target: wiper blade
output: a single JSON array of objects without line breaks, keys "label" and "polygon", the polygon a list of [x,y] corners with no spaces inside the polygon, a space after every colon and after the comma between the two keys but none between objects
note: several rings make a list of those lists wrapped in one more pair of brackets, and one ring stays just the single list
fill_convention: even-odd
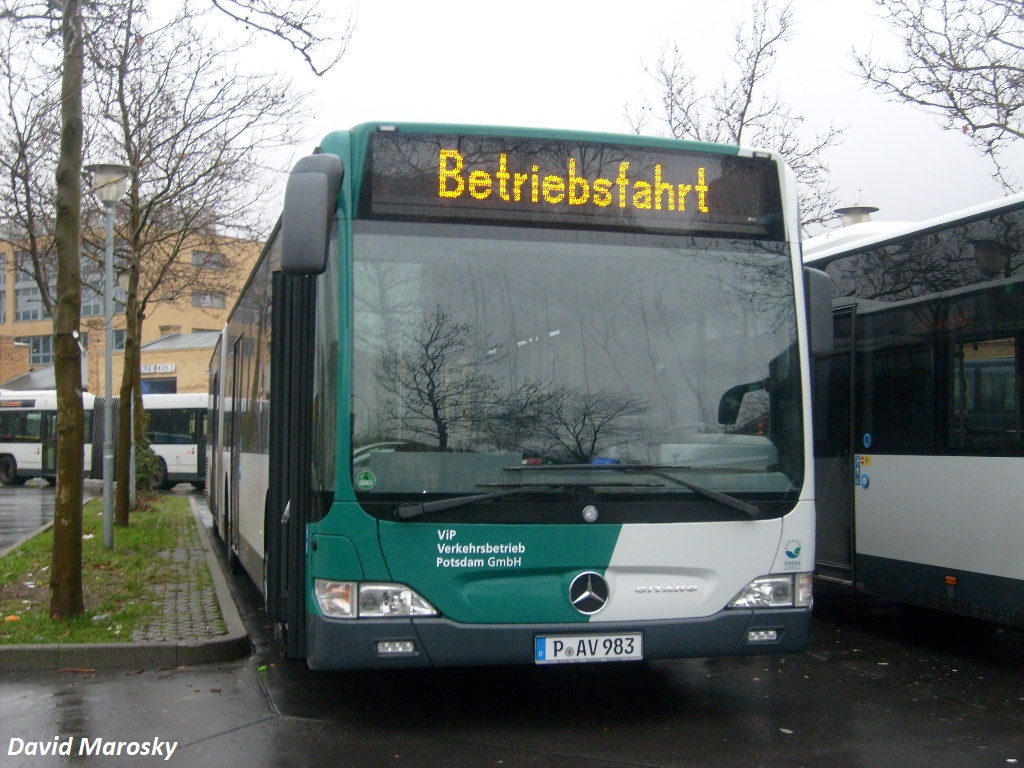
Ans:
[{"label": "wiper blade", "polygon": [[509,467],[510,470],[556,470],[615,471],[627,473],[639,473],[650,474],[686,488],[703,497],[746,515],[751,519],[759,519],[761,511],[757,506],[730,495],[693,483],[670,474],[666,469],[688,470],[688,467],[666,467],[658,465],[618,464],[571,464],[559,465],[529,465],[521,467]]},{"label": "wiper blade", "polygon": [[760,518],[761,511],[757,506],[730,495],[713,490],[670,475],[664,472],[651,469],[650,473],[676,483],[708,499],[727,507],[743,513],[753,520]]},{"label": "wiper blade", "polygon": [[532,493],[544,491],[550,491],[561,488],[563,483],[545,485],[535,485],[508,487],[486,493],[467,496],[459,496],[415,504],[402,504],[395,511],[395,517],[400,520],[405,520],[431,513],[448,510],[517,493]]}]

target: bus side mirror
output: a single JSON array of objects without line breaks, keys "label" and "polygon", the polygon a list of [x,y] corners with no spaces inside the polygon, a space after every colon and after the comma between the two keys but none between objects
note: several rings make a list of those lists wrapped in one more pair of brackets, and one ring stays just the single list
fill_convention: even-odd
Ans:
[{"label": "bus side mirror", "polygon": [[281,223],[281,268],[285,274],[320,274],[325,270],[332,227],[337,206],[337,198],[344,173],[340,157],[325,153],[300,158],[288,177]]},{"label": "bus side mirror", "polygon": [[755,382],[733,386],[722,395],[719,403],[717,419],[719,424],[728,425],[734,425],[737,421],[744,397],[749,393],[763,390],[768,387],[768,379]]},{"label": "bus side mirror", "polygon": [[830,354],[833,350],[833,319],[831,289],[831,279],[824,271],[804,267],[808,314],[810,350],[811,356],[822,356]]}]

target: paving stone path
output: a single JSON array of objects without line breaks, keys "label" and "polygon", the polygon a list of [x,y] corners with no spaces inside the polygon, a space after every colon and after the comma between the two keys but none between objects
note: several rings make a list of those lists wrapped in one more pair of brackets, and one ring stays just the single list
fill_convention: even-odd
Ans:
[{"label": "paving stone path", "polygon": [[226,635],[227,630],[221,614],[211,574],[193,517],[185,516],[179,529],[177,546],[172,550],[165,550],[159,553],[161,559],[157,567],[168,570],[174,578],[157,585],[157,592],[163,599],[163,613],[155,617],[148,625],[135,631],[132,640],[136,642],[159,642],[209,639]]}]

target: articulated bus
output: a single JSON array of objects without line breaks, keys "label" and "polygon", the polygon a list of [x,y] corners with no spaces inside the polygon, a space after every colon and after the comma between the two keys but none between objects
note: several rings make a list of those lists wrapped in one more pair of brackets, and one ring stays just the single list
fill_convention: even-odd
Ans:
[{"label": "articulated bus", "polygon": [[[55,390],[22,391],[14,390],[0,390],[0,483],[7,485],[21,485],[33,478],[43,478],[52,485],[56,480],[57,399]],[[101,466],[102,434],[95,434],[93,414],[95,397],[83,392],[83,405],[85,413],[84,473],[89,476],[93,468]]]},{"label": "articulated bus", "polygon": [[826,278],[806,275],[800,262],[794,177],[773,153],[663,139],[455,126],[365,125],[327,135],[317,153],[300,160],[288,178],[282,216],[233,311],[211,364],[211,462],[208,489],[216,524],[231,556],[260,586],[286,653],[318,669],[585,662],[799,652],[808,643],[814,539],[807,322],[808,304],[831,310]]},{"label": "articulated bus", "polygon": [[[819,576],[889,599],[1005,623],[1024,624],[1024,430],[1024,195],[1017,195],[920,223],[884,227],[882,222],[858,225],[805,242],[805,263],[826,271],[834,285],[834,352],[816,361],[814,383],[818,518],[817,569]],[[871,227],[869,235],[857,238],[855,227]]]},{"label": "articulated bus", "polygon": [[[168,489],[179,483],[187,482],[198,488],[204,487],[206,476],[206,428],[209,399],[208,393],[143,394],[143,406],[149,416],[148,438],[157,459],[156,477],[152,478],[154,487]],[[0,390],[0,482],[6,485],[19,485],[39,476],[52,484],[56,481],[56,434],[57,399],[55,390],[33,391]],[[103,475],[102,448],[104,440],[103,410],[106,399],[83,392],[86,442],[84,448],[84,472],[86,478],[101,479]],[[114,419],[114,444],[116,449],[117,419]],[[116,410],[119,399],[114,397],[113,406]]]}]

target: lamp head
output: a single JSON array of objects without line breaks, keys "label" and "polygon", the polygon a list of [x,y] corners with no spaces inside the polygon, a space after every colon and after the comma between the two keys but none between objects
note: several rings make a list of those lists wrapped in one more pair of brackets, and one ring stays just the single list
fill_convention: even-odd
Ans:
[{"label": "lamp head", "polygon": [[85,166],[85,170],[91,172],[92,190],[104,205],[113,205],[123,198],[127,190],[128,180],[131,170],[129,166],[111,163],[100,163]]}]

